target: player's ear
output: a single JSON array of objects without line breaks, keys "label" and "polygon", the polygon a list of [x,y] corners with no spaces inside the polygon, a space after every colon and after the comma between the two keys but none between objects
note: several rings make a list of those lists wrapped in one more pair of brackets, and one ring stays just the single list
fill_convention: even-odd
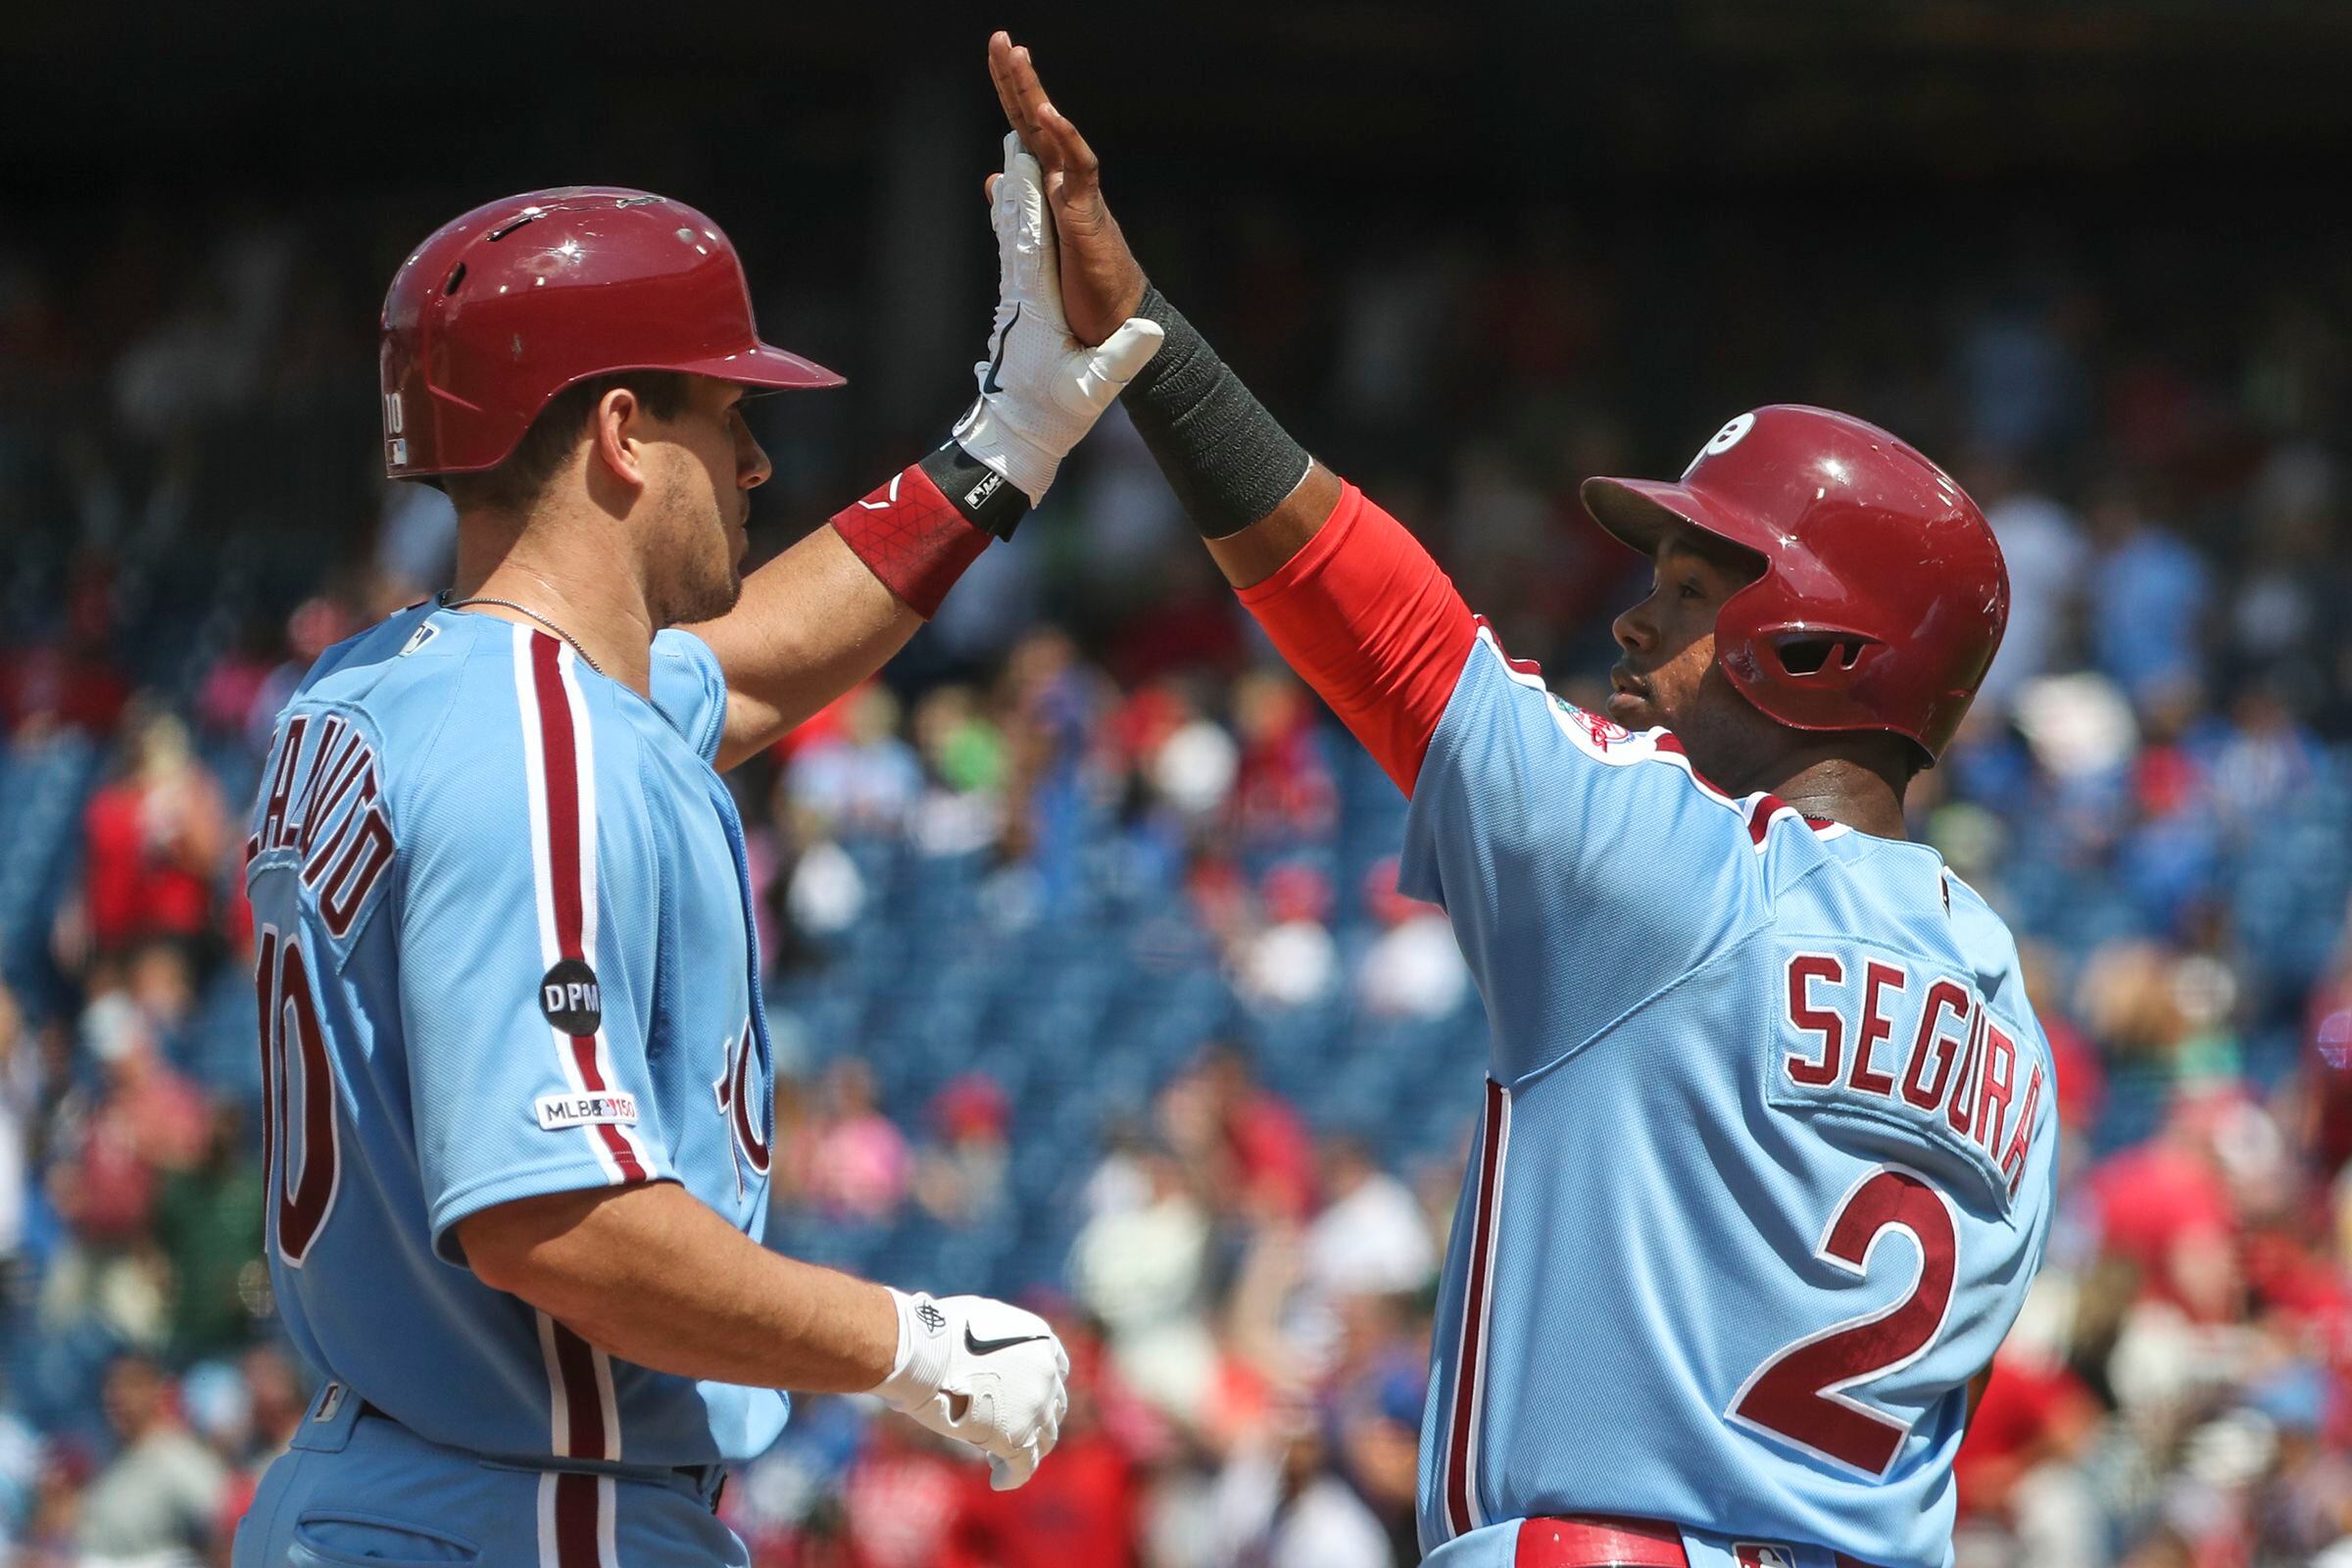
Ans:
[{"label": "player's ear", "polygon": [[649,414],[635,393],[624,385],[607,389],[594,406],[589,419],[590,466],[630,488],[641,489],[648,482],[644,465],[643,424]]}]

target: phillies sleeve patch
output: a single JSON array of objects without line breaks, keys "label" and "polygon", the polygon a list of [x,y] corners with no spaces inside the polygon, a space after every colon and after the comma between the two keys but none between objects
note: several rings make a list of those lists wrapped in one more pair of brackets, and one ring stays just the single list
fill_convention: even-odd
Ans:
[{"label": "phillies sleeve patch", "polygon": [[559,1093],[539,1096],[535,1103],[539,1124],[544,1130],[555,1131],[596,1125],[634,1125],[639,1119],[634,1095],[622,1092],[597,1093]]},{"label": "phillies sleeve patch", "polygon": [[601,988],[594,970],[584,959],[565,957],[551,967],[540,982],[539,997],[542,1011],[554,1028],[571,1037],[592,1037],[601,1029]]}]

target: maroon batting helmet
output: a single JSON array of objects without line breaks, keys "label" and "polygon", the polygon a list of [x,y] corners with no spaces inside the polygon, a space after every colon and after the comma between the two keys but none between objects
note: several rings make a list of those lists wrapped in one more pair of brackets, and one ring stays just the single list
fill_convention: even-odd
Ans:
[{"label": "maroon batting helmet", "polygon": [[732,244],[710,219],[681,202],[625,187],[566,187],[514,195],[477,208],[433,232],[401,266],[386,296],[381,324],[380,368],[387,477],[488,470],[509,456],[538,414],[564,389],[594,375],[635,369],[675,370],[768,389],[839,386],[840,374],[759,339],[743,270]]},{"label": "maroon batting helmet", "polygon": [[1584,506],[1604,528],[1646,557],[1676,519],[1761,556],[1763,574],[1725,601],[1716,622],[1716,659],[1736,687],[1766,715],[1802,731],[1877,730],[1905,736],[1935,760],[1948,744],[1993,659],[2005,627],[2009,595],[2005,565],[1993,533],[1975,503],[1935,464],[1890,433],[1850,416],[1806,406],[1775,405],[1740,415],[1708,441],[1677,483],[1595,476],[1582,485]]}]

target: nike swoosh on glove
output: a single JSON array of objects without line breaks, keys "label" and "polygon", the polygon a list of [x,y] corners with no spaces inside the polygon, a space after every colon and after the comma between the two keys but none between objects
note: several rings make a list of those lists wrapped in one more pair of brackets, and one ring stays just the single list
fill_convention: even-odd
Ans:
[{"label": "nike swoosh on glove", "polygon": [[1068,1356],[1049,1324],[1034,1313],[989,1298],[968,1295],[936,1299],[925,1294],[910,1295],[890,1291],[900,1315],[900,1344],[893,1374],[871,1392],[932,1432],[972,1446],[989,1455],[993,1490],[1009,1491],[1025,1483],[1056,1443],[1067,1405]]},{"label": "nike swoosh on glove", "polygon": [[955,427],[954,438],[972,458],[999,472],[1037,505],[1049,489],[1060,463],[1162,343],[1164,331],[1156,322],[1132,317],[1100,345],[1089,348],[1071,336],[1060,300],[1056,241],[1038,163],[1010,133],[1004,139],[1004,164],[990,212],[1000,257],[1000,294],[986,360],[974,366],[979,397]]}]

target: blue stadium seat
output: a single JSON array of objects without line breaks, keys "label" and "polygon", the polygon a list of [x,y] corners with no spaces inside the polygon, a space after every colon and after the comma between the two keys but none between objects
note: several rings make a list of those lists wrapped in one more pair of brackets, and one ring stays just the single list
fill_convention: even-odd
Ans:
[{"label": "blue stadium seat", "polygon": [[0,960],[15,975],[44,948],[58,904],[72,885],[81,847],[79,812],[98,780],[102,760],[101,748],[76,732],[65,732],[36,747],[12,749],[0,773]]}]

